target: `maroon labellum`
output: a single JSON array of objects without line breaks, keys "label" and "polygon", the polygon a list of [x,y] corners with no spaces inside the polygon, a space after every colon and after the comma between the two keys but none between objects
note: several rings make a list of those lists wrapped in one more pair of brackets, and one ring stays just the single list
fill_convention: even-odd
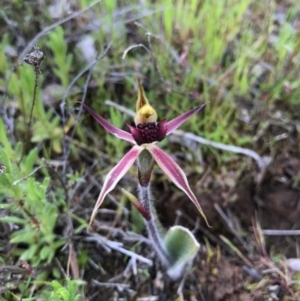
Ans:
[{"label": "maroon labellum", "polygon": [[134,139],[138,146],[139,145],[146,144],[158,141],[162,141],[166,136],[167,132],[167,123],[165,119],[164,119],[159,122],[154,122],[142,124],[139,124],[135,127],[130,125],[126,122],[127,125]]}]

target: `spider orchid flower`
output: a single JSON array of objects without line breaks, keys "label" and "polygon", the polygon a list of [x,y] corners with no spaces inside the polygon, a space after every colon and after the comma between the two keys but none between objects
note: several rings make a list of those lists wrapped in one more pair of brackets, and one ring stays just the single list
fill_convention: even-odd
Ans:
[{"label": "spider orchid flower", "polygon": [[[166,153],[156,145],[157,142],[162,141],[165,137],[173,132],[192,116],[201,110],[205,104],[199,106],[167,122],[165,118],[157,122],[158,117],[154,108],[150,105],[143,88],[140,79],[138,79],[138,97],[136,105],[136,113],[134,119],[135,126],[131,126],[126,122],[130,132],[127,132],[114,126],[83,103],[85,108],[100,125],[108,132],[123,140],[133,144],[131,149],[107,175],[101,191],[96,203],[90,220],[89,227],[90,227],[96,215],[98,209],[101,205],[108,193],[113,190],[116,185],[136,161],[138,166],[138,179],[141,188],[148,187],[153,167],[155,161],[164,172],[165,172],[175,185],[183,191],[195,205],[208,224],[205,216],[197,199],[189,186],[186,176],[183,171],[170,155]],[[145,208],[149,206],[145,206],[139,209],[146,220],[148,215],[147,212],[151,208]]]}]

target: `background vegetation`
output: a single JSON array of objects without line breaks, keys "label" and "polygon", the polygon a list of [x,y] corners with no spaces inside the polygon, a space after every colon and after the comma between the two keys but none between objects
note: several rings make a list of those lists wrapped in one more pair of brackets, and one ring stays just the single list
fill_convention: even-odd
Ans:
[{"label": "background vegetation", "polygon": [[[3,1],[0,10],[0,112],[0,300],[300,300],[299,266],[300,186],[299,128],[300,97],[300,3],[296,0],[244,0],[234,1],[204,0],[126,1],[106,0],[93,2],[88,0],[66,1]],[[159,216],[164,226],[183,225],[193,230],[202,246],[201,251],[183,280],[175,283],[168,280],[147,240],[139,214],[127,203],[119,188],[124,187],[129,190],[136,186],[136,171],[132,169],[107,199],[99,213],[92,233],[86,233],[87,223],[105,175],[129,149],[129,145],[109,135],[84,111],[78,102],[83,101],[115,125],[125,129],[125,120],[131,120],[136,100],[136,76],[141,76],[149,100],[161,118],[169,119],[202,103],[207,103],[204,110],[161,144],[183,167],[213,228],[207,228],[190,202],[177,190],[159,170],[155,170],[153,190]],[[40,55],[44,56],[43,60],[33,61]]]}]

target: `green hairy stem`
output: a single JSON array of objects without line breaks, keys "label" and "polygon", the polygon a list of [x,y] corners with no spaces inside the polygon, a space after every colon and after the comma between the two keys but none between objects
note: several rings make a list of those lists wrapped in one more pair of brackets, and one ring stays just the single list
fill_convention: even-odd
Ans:
[{"label": "green hairy stem", "polygon": [[142,205],[149,213],[150,219],[145,221],[149,238],[153,241],[155,250],[166,267],[171,265],[171,259],[163,243],[163,240],[160,232],[159,225],[156,214],[155,210],[151,201],[150,186],[150,182],[154,161],[150,153],[145,149],[139,156],[137,161],[138,163],[138,177],[139,183],[138,187],[139,193],[139,198]]}]

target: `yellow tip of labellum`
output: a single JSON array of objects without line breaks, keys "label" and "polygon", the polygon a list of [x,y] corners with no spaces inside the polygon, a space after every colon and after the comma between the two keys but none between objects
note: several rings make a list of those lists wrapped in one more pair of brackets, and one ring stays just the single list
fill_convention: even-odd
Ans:
[{"label": "yellow tip of labellum", "polygon": [[154,122],[158,121],[157,120],[157,114],[155,110],[148,104],[146,105],[145,105],[140,109],[137,112],[134,118],[134,121],[136,125],[140,124],[144,124]]},{"label": "yellow tip of labellum", "polygon": [[138,84],[138,97],[136,105],[136,114],[134,118],[134,119],[136,125],[140,124],[143,124],[157,121],[157,114],[153,107],[150,105],[148,100],[145,94],[140,78],[137,78]]}]

